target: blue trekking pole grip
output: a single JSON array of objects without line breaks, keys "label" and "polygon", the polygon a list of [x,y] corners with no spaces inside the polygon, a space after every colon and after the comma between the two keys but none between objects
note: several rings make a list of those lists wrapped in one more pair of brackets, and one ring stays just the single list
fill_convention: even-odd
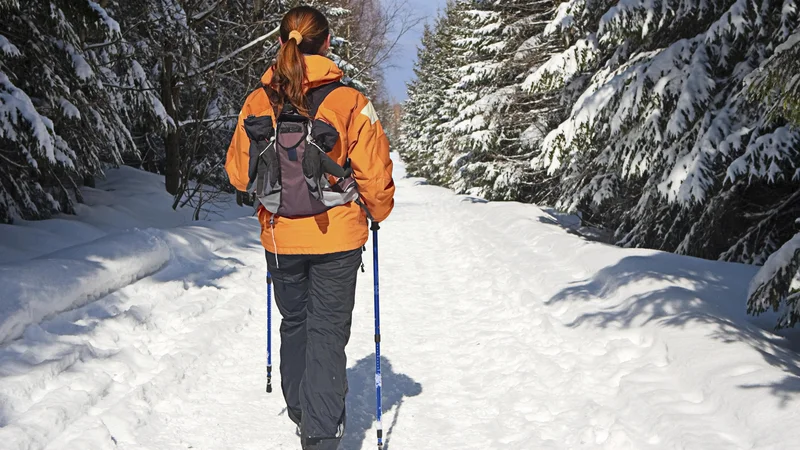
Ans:
[{"label": "blue trekking pole grip", "polygon": [[271,315],[272,293],[272,278],[270,273],[268,270],[266,279],[267,287],[267,330],[267,367],[266,365],[267,373],[266,393],[272,393],[272,362],[271,355],[272,357],[271,346]]},{"label": "blue trekking pole grip", "polygon": [[380,341],[381,343],[380,320],[379,283],[378,252],[378,231],[380,227],[378,223],[373,221],[371,227],[373,234],[373,262],[374,284],[374,311],[375,323],[376,369],[375,376],[376,398],[377,435],[378,449],[383,450],[382,410],[381,390],[382,386],[381,364]]}]

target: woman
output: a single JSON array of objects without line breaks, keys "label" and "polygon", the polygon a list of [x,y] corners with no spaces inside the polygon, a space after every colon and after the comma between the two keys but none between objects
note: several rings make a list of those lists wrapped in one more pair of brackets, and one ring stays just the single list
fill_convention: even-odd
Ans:
[{"label": "woman", "polygon": [[[287,111],[316,120],[313,125],[329,126],[339,135],[334,145],[321,150],[341,167],[352,171],[351,178],[357,185],[356,201],[345,201],[312,215],[281,215],[281,209],[269,211],[263,199],[257,211],[262,228],[261,241],[266,250],[268,268],[273,278],[277,304],[283,318],[281,325],[281,383],[289,418],[299,426],[303,449],[325,450],[337,448],[344,429],[347,386],[345,347],[349,339],[357,273],[361,263],[361,252],[368,239],[368,217],[377,222],[383,221],[393,209],[394,186],[388,142],[371,102],[357,90],[337,84],[344,74],[334,63],[325,57],[330,46],[329,24],[324,15],[312,7],[302,6],[289,11],[282,20],[280,30],[280,49],[275,63],[261,78],[264,87],[251,93],[245,103],[227,155],[226,168],[233,186],[240,191],[253,191],[249,160],[252,136],[246,129],[245,122],[268,118],[267,123],[277,124]],[[277,131],[276,152],[282,164],[291,164],[293,146],[281,144],[281,131]],[[286,212],[288,176],[282,172],[283,190],[280,205]],[[269,139],[265,139],[254,145],[259,152]],[[312,152],[307,145],[304,154]]]}]

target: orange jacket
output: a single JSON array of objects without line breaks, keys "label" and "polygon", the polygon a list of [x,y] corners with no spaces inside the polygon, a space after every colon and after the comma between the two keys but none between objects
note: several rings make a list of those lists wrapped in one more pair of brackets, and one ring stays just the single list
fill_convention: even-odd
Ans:
[{"label": "orange jacket", "polygon": [[[319,107],[316,117],[333,125],[340,134],[339,142],[329,155],[343,166],[349,157],[362,200],[376,221],[380,222],[387,218],[394,206],[394,186],[388,140],[371,102],[358,91],[349,87],[342,87],[332,92]],[[261,225],[261,242],[268,251],[279,254],[327,254],[357,249],[367,242],[369,232],[366,214],[357,204],[351,203],[336,207],[314,217],[292,219],[276,216],[274,224],[270,224],[271,214],[259,205],[258,216]],[[239,191],[245,191],[248,183],[249,141],[242,122],[250,115],[274,117],[274,113],[265,91],[259,88],[248,96],[239,116],[237,127],[228,150],[225,167],[232,185]],[[306,55],[306,90],[340,80],[344,74],[330,59],[317,55]],[[272,77],[272,67],[261,78],[262,84],[268,84]]]}]

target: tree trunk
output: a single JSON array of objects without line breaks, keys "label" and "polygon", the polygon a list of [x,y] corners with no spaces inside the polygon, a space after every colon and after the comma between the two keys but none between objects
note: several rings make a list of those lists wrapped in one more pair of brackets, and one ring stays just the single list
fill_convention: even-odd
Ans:
[{"label": "tree trunk", "polygon": [[168,51],[164,57],[163,61],[161,87],[161,100],[167,113],[175,122],[175,127],[167,129],[165,139],[165,182],[166,190],[172,195],[176,195],[179,189],[180,181],[180,130],[177,122],[177,118],[173,87],[173,79],[172,75],[173,57]]}]

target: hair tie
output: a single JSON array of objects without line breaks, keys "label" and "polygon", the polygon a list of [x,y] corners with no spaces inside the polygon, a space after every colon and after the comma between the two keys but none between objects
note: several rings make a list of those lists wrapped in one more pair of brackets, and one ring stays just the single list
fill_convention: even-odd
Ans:
[{"label": "hair tie", "polygon": [[297,43],[298,45],[302,42],[303,38],[303,36],[300,32],[296,30],[292,30],[289,34],[289,40],[290,40],[294,39]]}]

